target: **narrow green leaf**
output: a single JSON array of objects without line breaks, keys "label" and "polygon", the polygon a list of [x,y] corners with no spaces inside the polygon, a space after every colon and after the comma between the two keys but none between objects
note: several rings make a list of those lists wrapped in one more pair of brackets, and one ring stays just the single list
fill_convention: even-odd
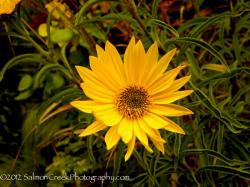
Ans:
[{"label": "narrow green leaf", "polygon": [[134,24],[137,24],[136,20],[135,20],[129,15],[124,13],[114,14],[116,13],[111,13],[106,15],[99,17],[101,16],[97,16],[91,19],[84,18],[80,18],[82,19],[80,23],[79,24],[79,25],[84,26],[86,26],[90,24],[90,23],[106,21],[108,20],[115,21],[128,21]]},{"label": "narrow green leaf", "polygon": [[162,27],[164,28],[171,33],[177,38],[179,38],[179,34],[171,25],[167,24],[164,22],[160,20],[156,19],[150,19],[147,23],[148,26],[154,24],[152,25],[157,25]]},{"label": "narrow green leaf", "polygon": [[196,27],[195,28],[195,29],[191,31],[189,35],[191,36],[189,37],[197,37],[202,33],[206,31],[208,27],[217,22],[220,21],[220,22],[223,21],[224,18],[231,17],[236,17],[240,16],[240,14],[230,13],[232,12],[228,12],[220,14],[219,14],[208,18],[206,21]]},{"label": "narrow green leaf", "polygon": [[225,67],[227,72],[230,72],[230,70],[225,60],[221,54],[214,48],[211,45],[204,41],[203,40],[189,37],[183,37],[181,38],[171,39],[167,41],[166,40],[165,46],[173,43],[179,43],[193,44],[198,46],[208,51],[209,52],[221,62]]},{"label": "narrow green leaf", "polygon": [[215,80],[221,79],[223,78],[228,79],[235,76],[240,73],[244,72],[248,74],[250,74],[250,68],[246,67],[240,67],[235,69],[234,69],[229,72],[223,73],[218,74],[210,77],[206,79],[201,81],[201,82],[197,84],[197,87],[203,87],[209,83],[210,81]]},{"label": "narrow green leaf", "polygon": [[114,176],[118,176],[120,171],[122,161],[123,161],[124,154],[125,144],[120,144],[116,153],[115,154],[114,159],[113,170],[112,175]]},{"label": "narrow green leaf", "polygon": [[0,73],[0,80],[1,82],[6,71],[14,66],[23,64],[24,63],[34,64],[35,63],[42,64],[46,64],[46,61],[38,54],[33,53],[35,54],[30,53],[32,54],[23,54],[15,57],[11,59],[7,62],[3,68]]},{"label": "narrow green leaf", "polygon": [[[106,0],[88,0],[90,1],[86,1],[77,14],[76,13],[75,24],[76,26],[81,24],[82,22],[82,16],[83,18],[86,14],[86,13],[90,7],[97,3],[105,1],[108,1]],[[112,1],[112,0],[108,0],[111,1]],[[113,0],[114,1],[116,0]]]},{"label": "narrow green leaf", "polygon": [[93,146],[94,136],[88,136],[87,139],[87,149],[88,155],[90,159],[90,160],[93,164],[94,166],[96,164],[96,160],[94,155],[93,152]]},{"label": "narrow green leaf", "polygon": [[183,151],[179,154],[183,156],[184,155],[197,153],[195,154],[206,154],[215,158],[216,158],[229,166],[248,165],[247,164],[249,163],[246,161],[238,160],[234,159],[230,159],[225,156],[222,154],[213,150],[207,149],[188,149]]},{"label": "narrow green leaf", "polygon": [[217,172],[227,174],[229,174],[243,178],[248,179],[250,178],[250,172],[242,170],[243,169],[230,167],[224,166],[206,166],[202,168],[199,171],[199,173],[206,172],[204,171]]},{"label": "narrow green leaf", "polygon": [[243,160],[249,161],[248,162],[249,164],[250,160],[249,154],[250,156],[249,148],[244,143],[246,142],[243,142],[240,140],[235,136],[232,136],[228,137],[224,137],[226,138],[228,142],[230,142],[231,149],[233,149],[238,156]]},{"label": "narrow green leaf", "polygon": [[69,73],[62,65],[56,64],[48,64],[44,66],[43,66],[36,75],[35,74],[33,88],[35,89],[39,87],[41,82],[43,81],[46,74],[47,73],[52,70],[57,70],[63,73],[68,79],[72,79],[72,77]]},{"label": "narrow green leaf", "polygon": [[63,103],[67,103],[73,100],[78,98],[82,98],[83,96],[83,94],[81,90],[77,88],[67,88],[59,92],[55,95],[49,99],[43,102],[39,108],[36,116],[37,118],[38,120],[47,108],[48,109],[52,104],[60,102]]},{"label": "narrow green leaf", "polygon": [[152,7],[152,16],[153,18],[157,18],[158,14],[158,8],[160,1],[161,0],[153,0]]},{"label": "narrow green leaf", "polygon": [[201,102],[201,104],[205,106],[211,113],[215,117],[219,120],[224,123],[229,130],[234,133],[239,133],[242,131],[235,128],[235,127],[243,129],[246,129],[247,127],[243,125],[238,121],[233,118],[227,113],[225,111],[221,111],[216,105],[216,104],[209,99],[206,95],[191,82],[188,84],[190,84],[192,88],[195,92],[195,94],[199,99]]},{"label": "narrow green leaf", "polygon": [[195,18],[194,18],[185,22],[182,24],[180,26],[177,31],[179,32],[177,33],[182,33],[186,31],[186,30],[190,30],[192,27],[196,27],[196,26],[200,25],[206,21],[207,21],[208,17],[197,17]]},{"label": "narrow green leaf", "polygon": [[194,56],[190,50],[187,50],[185,53],[187,57],[191,72],[192,72],[192,76],[193,74],[196,78],[201,79],[202,79],[202,74],[200,69],[199,64],[197,61],[197,60]]}]

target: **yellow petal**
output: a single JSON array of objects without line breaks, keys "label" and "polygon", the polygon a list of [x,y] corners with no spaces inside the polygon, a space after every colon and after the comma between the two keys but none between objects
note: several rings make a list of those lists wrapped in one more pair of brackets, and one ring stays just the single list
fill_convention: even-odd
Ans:
[{"label": "yellow petal", "polygon": [[115,47],[108,41],[107,40],[105,47],[105,51],[99,46],[98,45],[96,46],[98,59],[103,66],[108,67],[105,71],[107,71],[110,75],[112,79],[113,80],[118,83],[123,84],[121,85],[125,84],[125,77],[123,65],[121,58]]},{"label": "yellow petal", "polygon": [[105,64],[106,62],[107,66],[113,69],[113,73],[115,73],[115,76],[117,80],[118,81],[124,85],[126,84],[126,78],[123,63],[119,54],[115,47],[108,41],[107,40],[105,47],[106,59]]},{"label": "yellow petal", "polygon": [[177,133],[184,134],[185,134],[185,131],[177,124],[173,121],[165,117],[163,118],[169,123],[163,128],[166,130]]},{"label": "yellow petal", "polygon": [[84,91],[83,87],[84,89],[85,85],[84,87],[85,84],[90,89],[96,90],[94,91],[99,92],[99,95],[102,95],[104,99],[105,98],[114,98],[114,97],[116,93],[116,92],[113,91],[109,89],[102,84],[95,84],[87,82],[83,82],[85,83],[81,83],[80,85]]},{"label": "yellow petal", "polygon": [[156,41],[148,50],[146,54],[146,58],[145,69],[143,75],[142,85],[145,86],[146,86],[150,83],[149,82],[155,81],[158,77],[152,76],[153,73],[157,66],[158,60],[158,47]]},{"label": "yellow petal", "polygon": [[173,69],[169,71],[164,74],[158,79],[154,82],[148,87],[148,90],[151,95],[158,93],[167,89],[167,88],[171,86],[174,80],[179,73],[181,69],[183,69],[184,66],[180,66],[178,67]]},{"label": "yellow petal", "polygon": [[101,121],[106,125],[108,126],[112,126],[117,124],[121,121],[122,117],[122,116],[116,109],[113,104],[105,104],[107,105],[103,105],[103,107],[95,107],[93,110],[94,116]]},{"label": "yellow petal", "polygon": [[127,161],[131,156],[134,149],[135,143],[135,137],[133,134],[132,139],[128,144],[127,154],[126,152],[125,156],[125,161]]},{"label": "yellow petal", "polygon": [[81,86],[84,91],[85,94],[90,98],[96,101],[104,103],[112,103],[114,99],[114,95],[110,95],[113,94],[106,89],[104,88],[102,89],[99,84],[99,86],[88,83],[82,83]]},{"label": "yellow petal", "polygon": [[78,136],[82,137],[90,135],[100,131],[106,128],[107,128],[107,126],[100,122],[98,121],[96,121],[94,122],[85,129],[84,129],[80,135]]},{"label": "yellow petal", "polygon": [[161,73],[160,74],[164,72],[167,68],[174,55],[176,54],[176,50],[178,49],[175,48],[173,49],[166,54],[162,57],[161,58],[158,63],[157,70],[155,70],[159,72],[157,73]]},{"label": "yellow petal", "polygon": [[150,107],[150,111],[153,113],[162,115],[167,116],[180,116],[192,114],[194,113],[190,110],[184,107],[178,105],[172,104],[166,104],[164,105],[153,105]]},{"label": "yellow petal", "polygon": [[92,113],[92,111],[93,107],[97,104],[93,101],[91,100],[86,100],[84,101],[74,101],[70,102],[71,105],[76,108],[83,112],[88,113]]},{"label": "yellow petal", "polygon": [[146,59],[147,63],[151,65],[155,64],[155,66],[158,61],[158,47],[156,42],[153,42],[155,43],[151,45],[146,54]]},{"label": "yellow petal", "polygon": [[204,65],[203,65],[201,69],[205,69],[212,70],[224,73],[225,72],[227,71],[227,67],[225,65],[217,64],[206,64]]},{"label": "yellow petal", "polygon": [[97,56],[99,60],[100,58],[100,62],[103,63],[106,61],[106,57],[104,49],[98,45],[96,45]]},{"label": "yellow petal", "polygon": [[168,124],[167,123],[161,116],[156,115],[152,113],[147,113],[149,114],[146,114],[143,118],[148,125],[152,128],[155,129],[159,129],[164,127]]},{"label": "yellow petal", "polygon": [[179,91],[171,93],[159,94],[152,96],[153,100],[152,98],[152,103],[155,104],[168,104],[180,99],[181,99],[189,95],[194,91],[192,90],[185,90],[183,91]]},{"label": "yellow petal", "polygon": [[132,120],[128,120],[124,118],[123,118],[118,126],[119,126],[118,129],[118,133],[121,137],[123,141],[123,142],[127,144],[132,138],[133,132],[133,122]]},{"label": "yellow petal", "polygon": [[152,128],[143,120],[138,120],[139,125],[141,129],[143,129],[150,138],[155,140],[158,141],[165,143],[165,140],[161,138],[160,133],[159,134],[158,130]]},{"label": "yellow petal", "polygon": [[[113,85],[113,84],[109,82],[109,78],[105,77],[104,78],[102,74],[97,74],[97,75],[92,71],[87,68],[80,66],[76,66],[77,71],[81,78],[84,82],[90,83],[102,86],[111,91],[116,91],[118,88]],[[97,58],[92,56],[90,56],[90,61],[92,65],[92,66],[96,66],[92,64],[95,64],[99,63]],[[98,71],[97,73],[99,73]],[[112,74],[111,72],[110,74]]]},{"label": "yellow petal", "polygon": [[154,151],[150,148],[152,147],[148,147],[150,146],[142,143],[142,145],[146,148],[148,152],[153,153]]},{"label": "yellow petal", "polygon": [[146,149],[148,152],[153,153],[153,150],[148,146],[150,145],[147,145],[143,144],[143,145]]},{"label": "yellow petal", "polygon": [[153,129],[155,135],[156,136],[151,138],[158,142],[166,143],[167,142],[163,139],[161,137],[159,130],[155,129]]},{"label": "yellow petal", "polygon": [[107,150],[109,150],[114,146],[117,144],[120,139],[120,136],[118,134],[118,126],[116,125],[117,126],[112,126],[108,131],[105,136],[105,140],[107,148]]},{"label": "yellow petal", "polygon": [[135,72],[136,71],[134,67],[134,63],[135,61],[134,57],[133,53],[134,55],[135,43],[135,39],[136,38],[132,37],[129,43],[127,48],[126,49],[124,56],[124,67],[126,78],[129,83],[133,83],[135,78],[134,76],[136,75]]},{"label": "yellow petal", "polygon": [[13,2],[9,2],[3,1],[1,2],[0,3],[0,15],[3,14],[10,14],[14,11],[16,4]]},{"label": "yellow petal", "polygon": [[147,85],[151,85],[156,79],[158,79],[167,68],[172,58],[175,54],[176,52],[176,48],[170,51],[161,58],[155,67],[151,67],[155,69],[152,69],[152,73],[150,73],[150,76],[147,82],[146,83]]},{"label": "yellow petal", "polygon": [[164,143],[157,141],[156,141],[153,139],[151,139],[153,143],[158,150],[164,154]]},{"label": "yellow petal", "polygon": [[[178,90],[182,87],[190,80],[191,76],[186,76],[184,77],[183,77],[174,81],[173,82],[171,86],[167,89],[164,91],[162,91],[166,93],[170,92],[174,92]],[[159,94],[161,94],[160,92]]]},{"label": "yellow petal", "polygon": [[[145,71],[146,65],[146,56],[144,48],[142,42],[139,40],[136,45],[135,48],[133,56],[134,55],[133,59],[134,57],[134,73],[135,73],[134,77],[137,84],[141,84],[144,78],[144,76],[143,76]],[[137,71],[140,70],[140,72]]]},{"label": "yellow petal", "polygon": [[89,82],[94,84],[98,84],[98,81],[95,75],[92,71],[87,68],[80,66],[75,66],[76,69],[79,75],[84,82]]},{"label": "yellow petal", "polygon": [[145,130],[140,127],[140,122],[136,120],[134,123],[134,132],[135,136],[139,139],[142,144],[148,146],[148,139],[146,133],[143,131]]},{"label": "yellow petal", "polygon": [[115,74],[113,69],[108,66],[104,63],[98,58],[91,56],[89,57],[90,65],[90,66],[92,70],[99,80],[105,84],[108,88],[115,91],[121,87],[123,85],[118,81],[120,80],[116,80]]}]

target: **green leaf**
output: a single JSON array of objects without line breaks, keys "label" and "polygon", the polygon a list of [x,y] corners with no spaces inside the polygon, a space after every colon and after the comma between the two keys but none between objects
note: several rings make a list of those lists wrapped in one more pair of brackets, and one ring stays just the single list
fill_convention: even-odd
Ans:
[{"label": "green leaf", "polygon": [[38,54],[33,53],[35,54],[30,53],[32,54],[23,54],[15,57],[8,61],[4,66],[0,73],[0,80],[1,82],[6,71],[14,66],[23,64],[24,63],[31,64],[33,65],[35,63],[42,64],[46,64],[46,61]]},{"label": "green leaf", "polygon": [[120,171],[122,161],[123,161],[124,154],[125,144],[119,144],[118,149],[114,156],[113,172],[112,173],[113,176],[118,176]]},{"label": "green leaf", "polygon": [[137,23],[130,15],[124,13],[114,14],[116,13],[111,13],[106,15],[99,17],[101,16],[97,16],[93,18],[89,19],[85,18],[85,20],[83,17],[80,23],[79,24],[79,25],[84,26],[88,25],[90,23],[96,22],[100,22],[108,20],[115,21],[128,21],[134,24],[138,24]]},{"label": "green leaf", "polygon": [[189,37],[183,37],[181,38],[171,39],[167,41],[166,41],[165,45],[168,45],[174,43],[181,43],[194,44],[208,51],[209,52],[221,62],[225,67],[227,72],[230,72],[230,70],[225,60],[221,54],[214,48],[211,45],[204,41],[203,40]]},{"label": "green leaf", "polygon": [[195,94],[201,102],[201,104],[205,106],[210,111],[212,115],[225,124],[226,126],[231,132],[236,133],[236,134],[241,132],[241,130],[238,129],[241,129],[246,129],[247,127],[243,125],[229,114],[227,112],[223,111],[216,106],[216,103],[215,103],[210,99],[208,97],[203,91],[199,89],[191,82],[189,82],[190,85],[195,92]]},{"label": "green leaf", "polygon": [[157,18],[158,14],[158,8],[160,1],[161,0],[154,0],[152,4],[152,16],[153,18]]},{"label": "green leaf", "polygon": [[[105,1],[108,1],[106,0],[88,0],[90,1],[86,1],[79,11],[75,16],[76,16],[75,20],[75,24],[76,26],[81,24],[82,22],[83,24],[82,18],[85,17],[86,13],[90,7],[97,3]],[[108,0],[110,1],[112,0]]]},{"label": "green leaf", "polygon": [[61,87],[65,84],[65,82],[63,78],[60,74],[52,74],[52,78],[53,86],[54,89],[57,89]]},{"label": "green leaf", "polygon": [[216,158],[224,163],[229,166],[236,166],[241,165],[243,166],[249,164],[247,163],[249,162],[235,159],[230,159],[225,156],[222,154],[213,150],[207,149],[188,149],[183,151],[179,154],[183,156],[185,155],[197,153],[195,154],[203,154],[211,156],[215,158]]},{"label": "green leaf", "polygon": [[82,98],[83,96],[83,94],[81,90],[77,88],[68,88],[59,92],[55,95],[49,99],[43,102],[39,108],[37,114],[37,119],[38,119],[44,114],[47,109],[49,109],[52,104],[57,103],[70,103],[68,102],[75,100],[73,99]]},{"label": "green leaf", "polygon": [[15,100],[20,101],[20,100],[24,100],[28,98],[32,95],[33,92],[30,90],[25,90],[27,91],[20,92],[15,98]]},{"label": "green leaf", "polygon": [[230,143],[230,148],[236,152],[240,159],[248,161],[248,163],[250,162],[249,151],[249,149],[245,143],[247,143],[243,141],[239,138],[234,137],[236,136],[229,136],[231,137],[226,137],[228,143],[229,141]]},{"label": "green leaf", "polygon": [[179,32],[177,33],[181,33],[187,31],[185,30],[189,30],[193,27],[199,26],[200,25],[205,22],[208,18],[206,17],[196,17],[198,18],[194,18],[185,22],[182,24],[180,26],[177,31]]},{"label": "green leaf", "polygon": [[223,21],[224,18],[231,17],[236,17],[240,16],[240,14],[230,13],[232,12],[227,12],[225,13],[219,14],[208,18],[208,19],[201,24],[200,24],[191,31],[189,35],[191,36],[189,37],[194,37],[194,38],[199,36],[201,33],[206,31],[208,27],[217,22],[220,21],[220,22]]},{"label": "green leaf", "polygon": [[240,168],[236,168],[224,166],[206,166],[202,168],[199,171],[199,173],[201,173],[205,171],[216,172],[227,174],[229,174],[243,178],[248,179],[250,178],[250,172],[244,170]]},{"label": "green leaf", "polygon": [[188,50],[185,52],[188,60],[189,66],[190,64],[190,69],[192,73],[192,76],[193,74],[196,78],[201,79],[202,79],[202,75],[199,65],[198,60],[194,57],[193,53],[189,50]]},{"label": "green leaf", "polygon": [[236,115],[241,113],[244,109],[245,103],[246,105],[245,101],[242,101],[238,102],[235,106],[234,110]]},{"label": "green leaf", "polygon": [[93,148],[94,136],[88,136],[87,139],[87,146],[88,154],[89,158],[93,165],[97,164],[96,163],[96,160],[93,152]]},{"label": "green leaf", "polygon": [[33,80],[32,76],[28,75],[30,74],[26,74],[23,76],[22,77],[18,85],[18,91],[23,91],[31,87],[31,86],[33,82]]},{"label": "green leaf", "polygon": [[34,89],[39,88],[40,84],[44,79],[46,75],[46,73],[47,73],[52,70],[57,70],[63,73],[63,75],[65,75],[68,79],[72,79],[72,77],[67,70],[68,69],[65,69],[62,65],[56,64],[48,64],[44,66],[43,66],[35,76],[34,78],[34,82],[33,87]]},{"label": "green leaf", "polygon": [[245,73],[250,74],[250,68],[246,67],[240,67],[235,69],[234,69],[229,72],[223,73],[221,73],[217,75],[212,76],[202,81],[197,84],[197,87],[202,87],[206,85],[212,81],[213,80],[223,79],[222,78],[228,79],[237,75],[237,74],[245,72]]},{"label": "green leaf", "polygon": [[157,25],[162,27],[169,31],[171,33],[177,38],[179,37],[179,34],[171,25],[167,24],[164,22],[160,20],[156,19],[150,19],[147,23],[148,26],[154,24],[152,25]]},{"label": "green leaf", "polygon": [[57,29],[52,32],[51,30],[51,41],[55,43],[64,43],[68,42],[73,38],[74,34],[72,30],[68,28],[64,28],[66,29]]}]

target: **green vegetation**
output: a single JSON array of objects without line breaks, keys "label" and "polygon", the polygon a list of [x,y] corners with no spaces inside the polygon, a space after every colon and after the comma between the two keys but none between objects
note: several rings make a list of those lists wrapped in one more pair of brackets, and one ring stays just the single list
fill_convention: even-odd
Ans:
[{"label": "green vegetation", "polygon": [[[223,0],[219,1],[199,0],[171,0],[167,1],[125,0],[112,1],[94,0],[80,0],[64,1],[63,8],[58,7],[50,9],[46,0],[22,0],[11,15],[0,15],[1,46],[0,59],[0,172],[0,187],[15,186],[21,187],[34,186],[58,187],[65,186],[156,186],[160,187],[191,186],[207,187],[211,186],[234,187],[250,186],[250,142],[249,138],[250,108],[250,2],[246,0]],[[79,132],[93,122],[93,116],[79,111],[70,106],[69,102],[80,98],[87,99],[79,86],[80,78],[76,72],[74,65],[89,66],[88,56],[95,55],[95,44],[103,46],[107,39],[123,54],[128,42],[132,36],[142,41],[146,49],[156,40],[161,56],[174,46],[178,48],[178,53],[170,64],[173,68],[182,63],[189,65],[182,74],[192,74],[192,79],[185,87],[194,90],[193,94],[178,103],[194,111],[193,115],[173,119],[185,129],[186,135],[180,135],[161,130],[161,134],[166,141],[164,155],[155,149],[152,154],[139,144],[128,161],[124,163],[125,146],[121,143],[114,149],[107,151],[102,132],[85,138],[78,137]],[[80,176],[129,176],[130,180],[105,181],[71,180],[1,180],[9,174],[32,175],[33,171],[36,176],[52,175],[61,176],[76,173]]]}]

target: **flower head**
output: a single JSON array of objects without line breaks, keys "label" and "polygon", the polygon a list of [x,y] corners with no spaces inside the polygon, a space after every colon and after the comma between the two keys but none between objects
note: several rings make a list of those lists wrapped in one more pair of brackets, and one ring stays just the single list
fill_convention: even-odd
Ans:
[{"label": "flower head", "polygon": [[58,0],[54,0],[49,3],[45,5],[45,8],[49,11],[47,12],[55,11],[51,14],[55,17],[53,18],[59,19],[61,18],[60,11],[65,14],[68,18],[70,18],[74,15],[73,14],[70,9],[66,3],[60,3],[62,2]]},{"label": "flower head", "polygon": [[175,80],[178,74],[185,66],[180,66],[166,72],[165,71],[176,52],[176,48],[170,51],[158,60],[158,48],[155,42],[146,53],[140,40],[136,43],[133,36],[125,52],[123,62],[116,49],[111,43],[107,41],[104,50],[97,45],[97,57],[90,56],[90,64],[91,70],[85,67],[77,66],[76,68],[83,81],[80,86],[90,99],[83,101],[72,101],[71,105],[86,113],[91,113],[95,116],[96,120],[83,131],[79,136],[87,136],[108,128],[105,138],[106,145],[108,150],[115,146],[121,139],[128,147],[124,160],[128,160],[132,153],[137,138],[149,152],[153,152],[149,145],[149,138],[157,149],[164,153],[164,141],[161,137],[159,129],[164,129],[173,132],[185,134],[182,128],[167,117],[187,115],[193,113],[189,109],[172,103],[191,94],[192,90],[177,91],[189,80],[191,76],[186,76],[182,78]]},{"label": "flower head", "polygon": [[0,0],[0,15],[3,14],[10,14],[14,11],[15,7],[21,0]]}]

